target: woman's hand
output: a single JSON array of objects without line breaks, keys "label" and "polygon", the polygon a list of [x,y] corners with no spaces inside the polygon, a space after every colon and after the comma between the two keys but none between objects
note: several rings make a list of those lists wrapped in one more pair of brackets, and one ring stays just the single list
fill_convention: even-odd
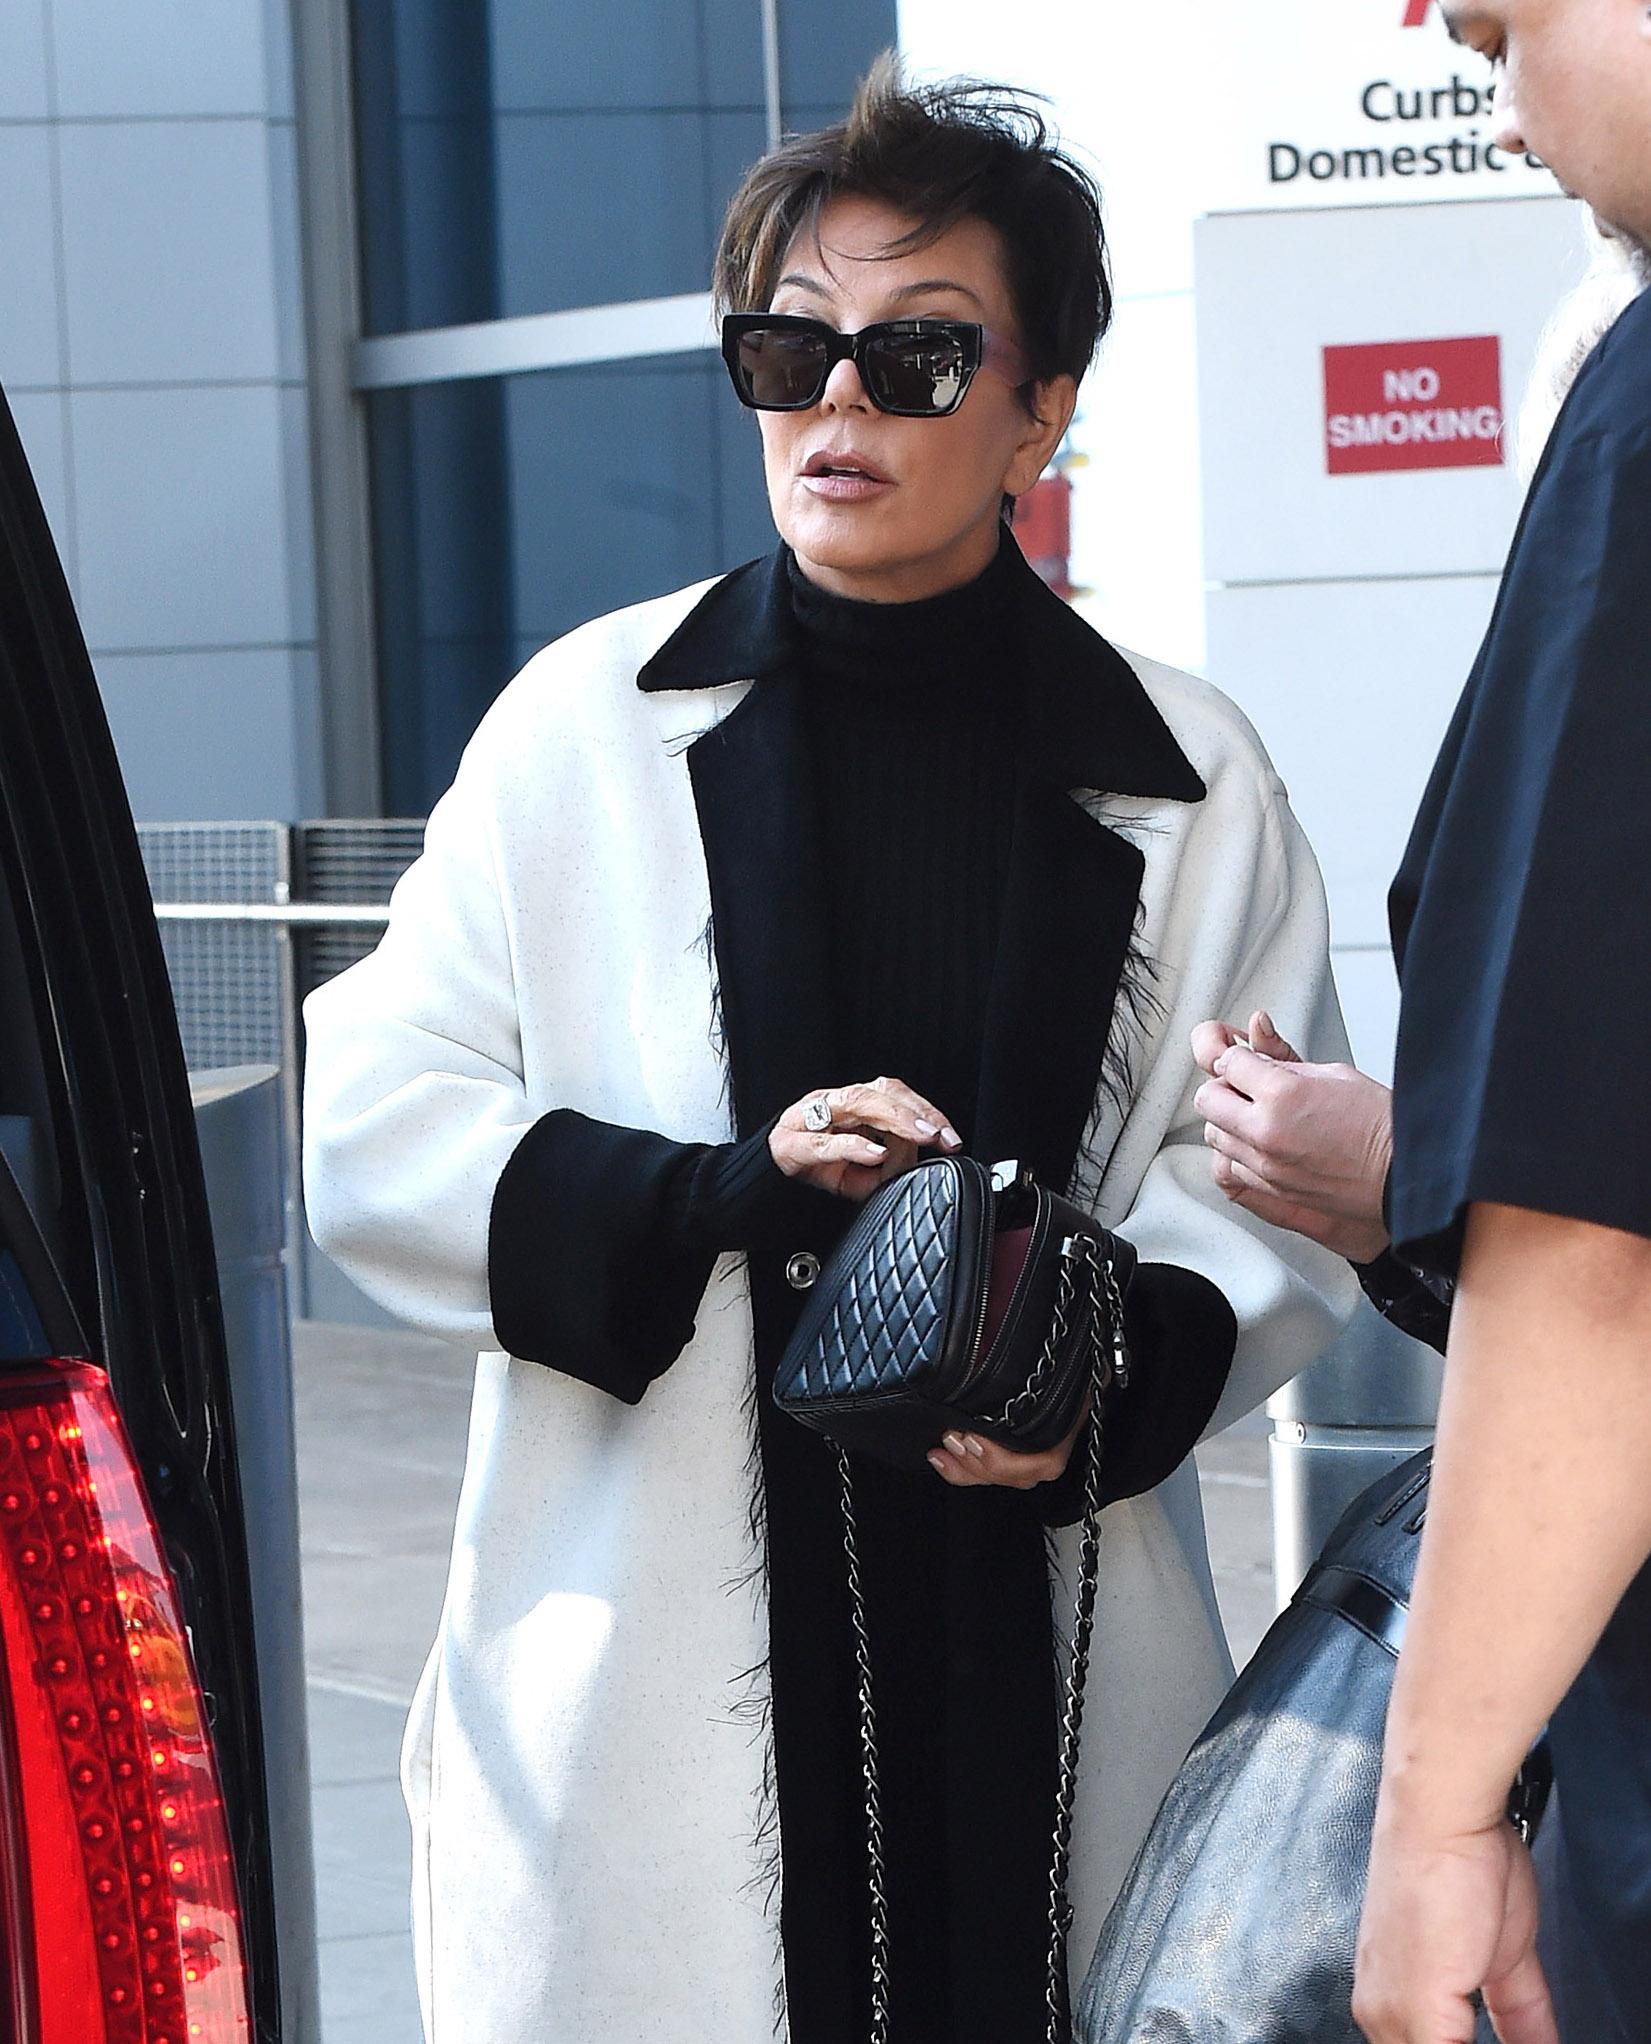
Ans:
[{"label": "woman's hand", "polygon": [[[870,1083],[815,1090],[786,1109],[769,1135],[769,1149],[778,1167],[786,1175],[856,1202],[863,1202],[879,1185],[911,1168],[925,1148],[955,1153],[962,1140],[941,1111],[899,1080],[881,1076]],[[830,1111],[830,1125],[822,1130],[808,1126],[808,1109],[822,1100]]]},{"label": "woman's hand", "polygon": [[1549,1993],[1536,1953],[1537,1891],[1529,1855],[1509,1824],[1453,1836],[1432,1836],[1396,1820],[1385,1797],[1376,1827],[1357,1955],[1353,2013],[1371,2044],[1469,2044],[1476,2034],[1475,1991],[1480,1990],[1502,2044],[1560,2044]]},{"label": "woman's hand", "polygon": [[951,1432],[944,1436],[942,1445],[927,1456],[930,1464],[945,1481],[957,1487],[998,1486],[1027,1490],[1063,1476],[1088,1414],[1087,1401],[1075,1427],[1055,1448],[1030,1455],[1011,1450],[982,1435]]},{"label": "woman's hand", "polygon": [[1194,1098],[1205,1121],[1205,1141],[1215,1153],[1214,1176],[1230,1200],[1274,1225],[1303,1235],[1355,1262],[1370,1262],[1390,1245],[1381,1205],[1392,1152],[1391,1093],[1348,1064],[1306,1064],[1261,1012],[1250,1022],[1248,1040],[1222,1021],[1203,1022],[1193,1034],[1194,1055],[1209,1078]]}]

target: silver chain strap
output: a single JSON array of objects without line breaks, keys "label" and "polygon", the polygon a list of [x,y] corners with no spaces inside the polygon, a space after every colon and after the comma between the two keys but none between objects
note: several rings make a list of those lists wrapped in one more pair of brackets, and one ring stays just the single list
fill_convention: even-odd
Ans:
[{"label": "silver chain strap", "polygon": [[[1087,1670],[1098,1592],[1103,1435],[1102,1408],[1109,1345],[1115,1384],[1129,1381],[1122,1298],[1110,1257],[1088,1236],[1076,1235],[1063,1244],[1062,1266],[1049,1337],[1024,1391],[1009,1401],[1003,1424],[1041,1394],[1067,1338],[1082,1276],[1087,1278],[1088,1333],[1091,1367],[1091,1405],[1076,1609],[1058,1741],[1059,1762],[1050,1878],[1046,2044],[1070,2044],[1066,1974],[1067,1943],[1073,1916],[1066,1892]],[[889,2044],[890,2026],[888,1913],[878,1758],[868,1629],[858,1551],[851,1466],[845,1450],[837,1446],[842,1516],[856,1661],[863,1783],[865,1788],[871,1937],[872,2017],[869,2044]]]},{"label": "silver chain strap", "polygon": [[857,1670],[859,1725],[865,1798],[870,1900],[872,2011],[871,2044],[887,2044],[889,2033],[889,1970],[888,1909],[884,1873],[883,1834],[869,1639],[858,1553],[851,1469],[846,1451],[837,1444],[843,1526]]},{"label": "silver chain strap", "polygon": [[1048,1336],[1024,1387],[1010,1398],[1001,1413],[984,1419],[983,1424],[1010,1427],[1018,1423],[1023,1413],[1033,1412],[1052,1378],[1068,1338],[1077,1287],[1074,1266],[1089,1265],[1093,1285],[1093,1275],[1100,1262],[1099,1250],[1091,1237],[1079,1235],[1068,1238],[1063,1245],[1062,1261]]}]

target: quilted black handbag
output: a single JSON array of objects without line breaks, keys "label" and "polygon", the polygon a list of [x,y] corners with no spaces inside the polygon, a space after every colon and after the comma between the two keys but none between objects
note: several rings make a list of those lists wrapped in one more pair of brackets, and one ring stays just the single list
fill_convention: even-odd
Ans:
[{"label": "quilted black handbag", "polygon": [[1087,1395],[1107,1399],[1121,1371],[1126,1377],[1121,1301],[1134,1267],[1134,1252],[1073,1203],[1038,1185],[1028,1170],[953,1156],[928,1159],[879,1188],[865,1204],[817,1279],[779,1367],[773,1394],[780,1408],[844,1446],[900,1467],[920,1469],[948,1429],[978,1432],[1022,1453],[1046,1451],[1073,1431]]},{"label": "quilted black handbag", "polygon": [[1084,1689],[1097,1593],[1104,1434],[1109,1408],[1130,1383],[1122,1301],[1136,1262],[1132,1251],[1076,1205],[1038,1185],[1029,1170],[954,1156],[928,1159],[885,1184],[869,1198],[820,1274],[779,1366],[772,1395],[783,1410],[829,1437],[837,1450],[856,1660],[870,1878],[873,2044],[887,2044],[889,1927],[884,1878],[875,1714],[856,1534],[850,1449],[917,1470],[949,1429],[980,1433],[1022,1452],[1040,1452],[1066,1439],[1088,1409],[1083,1528],[1074,1626],[1063,1706],[1050,1878],[1048,2044],[1067,2041],[1066,1942],[1071,1916],[1065,1892]]},{"label": "quilted black handbag", "polygon": [[[1360,2044],[1351,2010],[1356,1942],[1380,1773],[1383,1732],[1426,1509],[1430,1455],[1412,1458],[1362,1494],[1346,1511],[1288,1610],[1276,1621],[1174,1780],[1100,1936],[1075,2014],[1079,2044]],[[1509,1814],[1528,1839],[1539,1821],[1551,1774],[1541,1747],[1520,1775]]]}]

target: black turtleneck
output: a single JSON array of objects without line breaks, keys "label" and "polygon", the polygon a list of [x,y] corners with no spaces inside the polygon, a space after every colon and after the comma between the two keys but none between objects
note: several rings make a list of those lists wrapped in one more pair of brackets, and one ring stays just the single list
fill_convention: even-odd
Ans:
[{"label": "black turtleneck", "polygon": [[[842,1086],[888,1074],[927,1097],[969,1141],[1009,849],[1021,698],[1009,623],[1014,568],[1007,536],[989,568],[963,587],[910,603],[876,603],[837,596],[812,581],[786,551],[796,655],[804,677],[824,865],[834,1000],[835,1059],[820,1085]],[[772,1122],[741,1142],[695,1149],[685,1156],[665,1195],[666,1238],[685,1252],[744,1248],[785,1193],[767,1144]]]},{"label": "black turtleneck", "polygon": [[968,585],[926,600],[892,605],[851,600],[822,591],[790,558],[790,587],[806,681],[828,890],[840,1083],[894,1075],[931,1099],[969,1141],[973,1133],[978,1067],[1012,828],[1020,687],[1008,625],[1007,555],[1001,550],[990,568]]}]

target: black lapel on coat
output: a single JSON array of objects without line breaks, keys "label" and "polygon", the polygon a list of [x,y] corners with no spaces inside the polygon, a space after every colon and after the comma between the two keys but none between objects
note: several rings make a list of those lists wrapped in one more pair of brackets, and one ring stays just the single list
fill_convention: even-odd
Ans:
[{"label": "black lapel on coat", "polygon": [[754,685],[734,710],[694,741],[687,755],[708,875],[719,998],[736,1128],[746,1135],[811,1088],[841,1082],[834,1061],[817,813],[782,552],[717,583],[639,675],[639,685],[650,692],[752,679]]},{"label": "black lapel on coat", "polygon": [[1014,1158],[1033,1164],[1041,1183],[1063,1191],[1069,1183],[1077,1150],[1095,1100],[1133,930],[1144,860],[1137,847],[1088,816],[1068,794],[1023,767],[977,1093],[972,1149],[984,1161]]},{"label": "black lapel on coat", "polygon": [[[1199,802],[1206,790],[1127,661],[1043,584],[1014,549],[1009,587],[1025,717],[1008,880],[978,1085],[973,1150],[984,1159],[1014,1156],[1034,1164],[1045,1184],[1065,1187],[1100,1084],[1119,986],[1129,958],[1144,860],[1138,849],[1071,799],[1072,789]],[[814,1085],[833,1082],[830,994],[823,931],[818,830],[783,549],[719,581],[639,674],[639,687],[653,692],[755,680],[737,708],[692,744],[688,757],[709,875],[718,972],[737,1127],[745,1134]]]},{"label": "black lapel on coat", "polygon": [[1026,722],[1008,880],[982,1056],[973,1147],[984,1161],[1013,1157],[1033,1164],[1043,1184],[1066,1189],[1101,1085],[1123,976],[1128,971],[1145,857],[1136,845],[1092,816],[1068,791],[1079,790],[1196,802],[1207,792],[1128,662],[1021,563],[1015,576],[1019,644],[1024,653]]},{"label": "black lapel on coat", "polygon": [[834,1058],[815,799],[804,746],[800,680],[792,669],[762,678],[730,715],[692,744],[688,758],[707,865],[721,1009],[737,1130],[746,1135],[809,1089],[843,1082]]}]

